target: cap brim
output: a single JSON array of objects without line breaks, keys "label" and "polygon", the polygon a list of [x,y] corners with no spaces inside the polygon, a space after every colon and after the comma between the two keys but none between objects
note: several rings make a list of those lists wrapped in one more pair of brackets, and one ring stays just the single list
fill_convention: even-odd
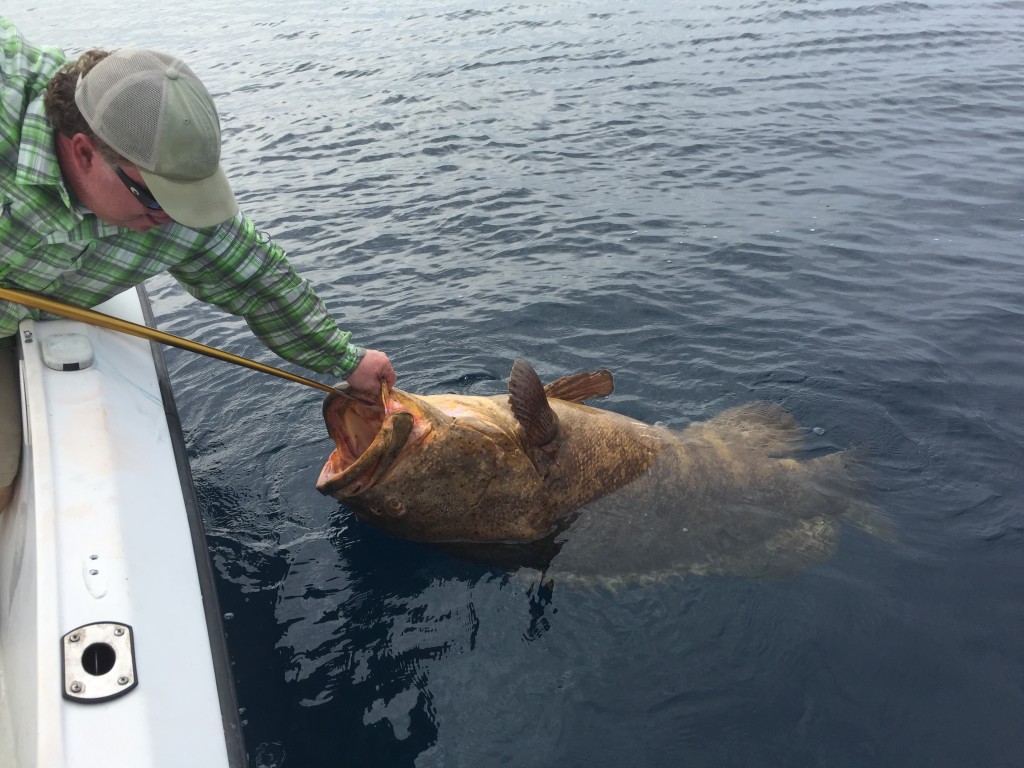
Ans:
[{"label": "cap brim", "polygon": [[164,211],[177,222],[191,228],[205,228],[219,225],[234,217],[238,210],[238,206],[223,169],[218,165],[216,172],[207,178],[194,181],[183,181],[166,178],[140,168],[142,179]]}]

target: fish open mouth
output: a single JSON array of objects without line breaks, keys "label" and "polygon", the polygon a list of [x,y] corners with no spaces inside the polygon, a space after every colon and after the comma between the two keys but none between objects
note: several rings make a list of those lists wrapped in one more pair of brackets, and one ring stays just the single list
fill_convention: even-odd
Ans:
[{"label": "fish open mouth", "polygon": [[340,498],[358,495],[373,485],[391,466],[407,442],[414,426],[413,414],[404,409],[394,393],[384,384],[380,400],[366,401],[339,393],[328,394],[323,403],[323,413],[328,432],[336,446],[321,471],[316,487],[322,493]]}]

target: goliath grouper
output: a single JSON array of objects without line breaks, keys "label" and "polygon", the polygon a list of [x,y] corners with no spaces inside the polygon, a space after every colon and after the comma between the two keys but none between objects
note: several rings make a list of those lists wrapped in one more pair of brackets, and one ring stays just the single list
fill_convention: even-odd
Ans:
[{"label": "goliath grouper", "polygon": [[336,446],[320,474],[317,489],[343,502],[358,518],[393,536],[437,545],[454,552],[493,553],[507,562],[509,552],[540,552],[550,573],[581,577],[648,578],[674,573],[784,574],[827,557],[836,547],[841,516],[877,533],[870,506],[859,501],[847,474],[848,458],[844,451],[800,460],[804,435],[793,417],[776,406],[759,402],[732,408],[707,421],[675,431],[580,403],[612,392],[612,375],[606,370],[569,375],[544,387],[530,364],[517,360],[510,375],[508,396],[416,395],[384,387],[380,401],[366,402],[342,394],[329,394],[322,405],[327,429]]}]

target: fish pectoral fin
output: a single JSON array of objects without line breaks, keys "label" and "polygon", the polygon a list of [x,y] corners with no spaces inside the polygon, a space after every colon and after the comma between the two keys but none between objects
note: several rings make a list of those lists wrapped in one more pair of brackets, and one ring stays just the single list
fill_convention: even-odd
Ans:
[{"label": "fish pectoral fin", "polygon": [[611,372],[606,369],[582,372],[562,377],[544,387],[544,392],[548,398],[558,399],[570,402],[582,403],[591,399],[610,395],[614,389],[614,382]]},{"label": "fish pectoral fin", "polygon": [[513,366],[509,381],[509,402],[512,412],[520,426],[527,444],[533,446],[544,446],[556,438],[559,430],[558,418],[548,402],[544,388],[538,375],[531,365],[518,358]]},{"label": "fish pectoral fin", "polygon": [[564,477],[564,472],[558,462],[558,452],[561,441],[553,440],[542,446],[532,446],[527,449],[526,454],[538,474],[550,491],[552,487],[560,485]]}]

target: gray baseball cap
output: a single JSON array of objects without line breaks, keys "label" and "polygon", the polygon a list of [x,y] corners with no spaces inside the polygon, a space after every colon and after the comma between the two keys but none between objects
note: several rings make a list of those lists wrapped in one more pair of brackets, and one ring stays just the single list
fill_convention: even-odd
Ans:
[{"label": "gray baseball cap", "polygon": [[215,226],[233,217],[238,211],[237,203],[220,163],[221,135],[219,120],[211,96],[198,78],[184,62],[171,55],[145,49],[122,49],[112,53],[94,66],[77,84],[75,100],[85,119],[98,137],[138,168],[144,182],[165,212],[183,225],[196,228]]}]

